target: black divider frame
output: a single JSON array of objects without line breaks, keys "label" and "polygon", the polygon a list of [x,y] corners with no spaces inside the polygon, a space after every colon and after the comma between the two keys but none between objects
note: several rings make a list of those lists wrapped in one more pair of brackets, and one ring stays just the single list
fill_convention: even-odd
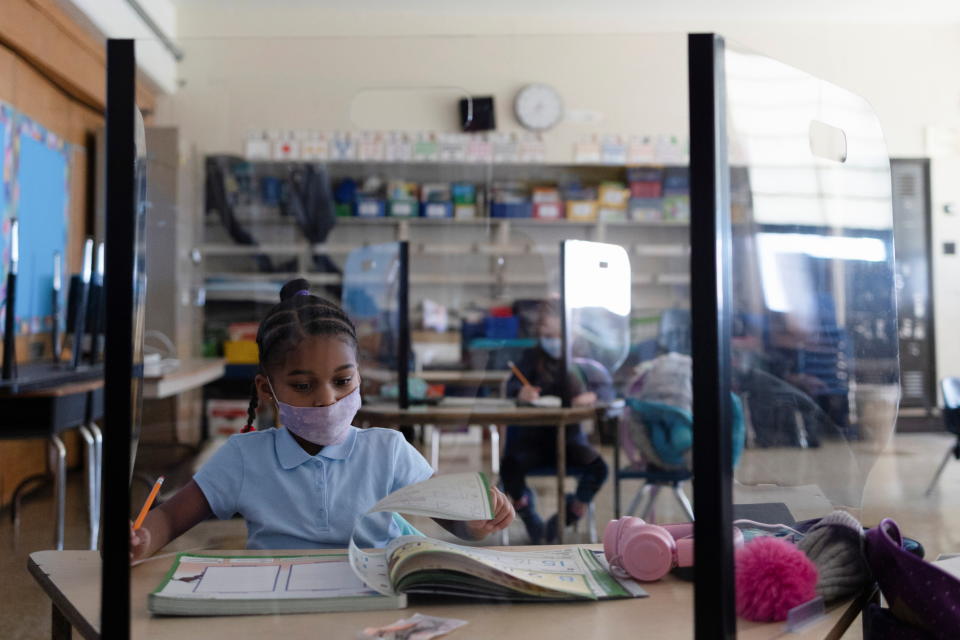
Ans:
[{"label": "black divider frame", "polygon": [[731,356],[730,340],[732,292],[731,279],[731,226],[725,102],[724,39],[716,34],[688,34],[688,47],[691,207],[690,237],[691,251],[691,291],[694,435],[693,441],[694,503],[696,507],[694,621],[696,639],[735,638],[736,632],[732,524],[732,443]]},{"label": "black divider frame", "polygon": [[135,57],[133,40],[111,40],[107,44],[106,167],[106,228],[104,288],[107,312],[105,322],[105,364],[103,470],[103,531],[101,593],[101,637],[122,640],[130,637],[129,517],[133,399],[130,382],[134,373],[133,324],[136,222],[135,175]]}]

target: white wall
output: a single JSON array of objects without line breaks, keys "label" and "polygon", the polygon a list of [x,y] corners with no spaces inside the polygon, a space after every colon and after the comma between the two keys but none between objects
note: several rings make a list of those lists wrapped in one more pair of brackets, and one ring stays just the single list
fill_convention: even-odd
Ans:
[{"label": "white wall", "polygon": [[[676,64],[683,53],[682,42],[663,37],[661,51],[642,50],[643,60],[626,61],[612,52],[629,53],[631,36],[579,38],[562,34],[717,31],[735,42],[773,56],[862,95],[872,104],[882,123],[891,157],[928,156],[927,127],[960,127],[960,75],[955,72],[960,55],[960,26],[953,20],[925,24],[917,11],[902,23],[889,23],[890,17],[848,16],[845,23],[760,22],[744,17],[716,17],[712,20],[657,19],[637,8],[630,12],[560,13],[545,7],[538,13],[514,11],[500,15],[467,15],[461,12],[405,13],[338,11],[308,7],[259,9],[241,5],[228,13],[219,7],[180,4],[178,29],[189,54],[180,71],[191,77],[198,61],[190,55],[191,39],[200,36],[403,36],[410,39],[404,47],[419,48],[425,57],[411,67],[411,57],[395,58],[375,44],[369,52],[342,50],[314,63],[326,80],[336,78],[335,68],[365,62],[371,74],[361,79],[343,78],[349,85],[414,79],[449,82],[453,76],[469,89],[497,94],[501,110],[508,109],[512,93],[526,81],[549,81],[573,95],[574,106],[614,113],[598,130],[646,133],[673,132],[686,111],[684,63]],[[306,102],[308,108],[278,100],[252,99],[261,106],[229,104],[241,99],[238,90],[253,68],[289,96],[297,75],[272,64],[283,52],[265,40],[256,48],[248,41],[236,46],[232,78],[217,78],[201,99],[179,97],[159,112],[184,123],[197,124],[211,143],[234,144],[242,118],[251,124],[274,115],[292,124],[313,122],[326,102]],[[952,330],[960,321],[960,256],[941,256],[943,241],[960,241],[960,212],[951,217],[942,213],[945,202],[960,203],[960,145],[953,145],[933,157],[934,286],[938,332],[938,375],[960,375],[960,334]],[[553,34],[556,38],[516,42],[493,58],[482,60],[487,72],[477,74],[478,60],[456,57],[451,48],[438,47],[437,35],[456,34],[477,36],[532,33]],[[636,68],[633,105],[622,113],[602,93],[604,81],[621,70],[617,86],[622,89],[624,69]],[[587,130],[561,128],[553,138],[568,140]],[[469,40],[459,42],[456,48],[480,52]],[[221,116],[225,107],[230,108],[230,131]],[[674,113],[655,110],[656,105],[675,105]],[[534,42],[554,42],[538,53]],[[500,115],[499,124],[511,122],[509,111]],[[873,19],[888,21],[882,24],[864,24]],[[653,71],[653,83],[642,74]],[[670,80],[679,67],[681,77]],[[590,89],[576,94],[576,86]],[[330,85],[322,93],[328,99]]]}]

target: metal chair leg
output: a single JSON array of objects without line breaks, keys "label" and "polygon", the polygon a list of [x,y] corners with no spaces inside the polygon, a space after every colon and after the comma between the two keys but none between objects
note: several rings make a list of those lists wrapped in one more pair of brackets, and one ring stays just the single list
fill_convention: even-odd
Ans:
[{"label": "metal chair leg", "polygon": [[690,521],[694,521],[694,513],[691,505],[680,483],[673,486],[673,492]]},{"label": "metal chair leg", "polygon": [[592,544],[598,544],[598,538],[595,507],[594,502],[590,502],[588,506],[588,529],[589,539]]},{"label": "metal chair leg", "polygon": [[57,435],[53,435],[48,439],[51,458],[51,469],[54,475],[54,482],[55,498],[54,502],[55,514],[55,550],[64,550],[64,533],[66,478],[66,449],[61,439]]},{"label": "metal chair leg", "polygon": [[637,510],[642,500],[648,497],[652,485],[646,482],[637,492],[625,514],[633,517],[637,512]]},{"label": "metal chair leg", "polygon": [[641,519],[649,523],[655,523],[655,507],[656,499],[662,486],[658,484],[654,484],[651,490],[649,500],[645,506],[641,516]]},{"label": "metal chair leg", "polygon": [[97,530],[96,543],[99,547],[99,536],[101,519],[102,501],[102,474],[103,452],[103,436],[102,431],[95,422],[89,422],[88,428],[93,436],[95,445],[95,472],[95,498],[94,502],[95,512],[95,519]]},{"label": "metal chair leg", "polygon": [[98,516],[95,502],[97,497],[96,492],[96,446],[94,437],[86,426],[81,425],[78,430],[85,444],[86,463],[85,468],[85,476],[87,491],[88,528],[90,536],[90,549],[94,551],[97,547],[98,531]]},{"label": "metal chair leg", "polygon": [[500,437],[498,425],[488,425],[488,429],[490,437],[491,453],[491,468],[493,476],[499,475],[500,471]]},{"label": "metal chair leg", "polygon": [[954,456],[956,445],[953,445],[947,452],[933,477],[924,495],[929,496],[935,488],[950,458]]}]

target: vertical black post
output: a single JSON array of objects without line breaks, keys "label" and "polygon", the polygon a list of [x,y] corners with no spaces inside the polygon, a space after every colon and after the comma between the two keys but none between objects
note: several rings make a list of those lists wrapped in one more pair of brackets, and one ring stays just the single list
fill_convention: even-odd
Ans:
[{"label": "vertical black post", "polygon": [[398,393],[399,405],[402,410],[410,407],[409,390],[409,370],[411,363],[411,346],[409,300],[409,243],[405,241],[399,241],[399,250],[398,323]]},{"label": "vertical black post", "polygon": [[135,255],[135,56],[133,40],[109,40],[107,46],[106,171],[106,231],[104,288],[107,307],[105,333],[106,344],[104,405],[103,520],[101,635],[105,638],[126,639],[130,634],[129,509],[133,395],[130,388],[133,371],[133,327]]},{"label": "vertical black post", "polygon": [[571,351],[572,340],[570,333],[572,329],[570,321],[571,315],[566,287],[566,241],[561,241],[560,246],[560,309],[561,331],[561,370],[564,376],[561,388],[561,407],[568,408],[572,406],[572,391],[569,384],[570,377],[569,372],[572,364]]},{"label": "vertical black post", "polygon": [[736,637],[732,518],[732,405],[730,393],[731,263],[731,239],[725,103],[724,44],[722,37],[711,34],[689,34],[688,39],[688,63],[691,193],[691,288],[693,383],[693,450],[695,522],[695,635],[696,639]]}]

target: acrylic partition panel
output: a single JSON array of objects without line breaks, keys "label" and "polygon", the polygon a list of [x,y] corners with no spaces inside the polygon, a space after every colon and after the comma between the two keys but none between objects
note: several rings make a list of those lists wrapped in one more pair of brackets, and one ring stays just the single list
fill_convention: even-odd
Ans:
[{"label": "acrylic partition panel", "polygon": [[343,269],[342,306],[355,325],[358,343],[358,365],[362,373],[361,393],[367,401],[386,400],[403,405],[407,402],[406,377],[398,374],[408,366],[409,355],[401,347],[401,331],[408,327],[406,299],[400,288],[407,284],[407,257],[405,243],[394,242],[374,245],[353,250],[346,257]]},{"label": "acrylic partition panel", "polygon": [[[561,243],[572,240],[604,250],[575,272],[578,294],[589,292],[599,271],[617,271],[615,312],[587,297],[576,309],[573,354],[604,401],[645,394],[638,367],[670,352],[690,354],[688,127],[685,36],[674,35],[271,39],[248,38],[182,39],[177,91],[158,96],[147,132],[176,131],[172,156],[157,163],[177,169],[166,194],[156,193],[171,203],[169,244],[147,246],[151,256],[170,263],[180,285],[169,304],[192,310],[196,323],[179,323],[172,340],[179,357],[225,357],[225,375],[202,389],[206,448],[215,452],[250,422],[259,431],[271,431],[277,423],[271,391],[254,383],[260,372],[274,378],[303,353],[296,339],[316,327],[276,306],[285,283],[343,307],[357,329],[359,374],[364,405],[355,426],[411,426],[403,432],[439,474],[482,470],[498,482],[518,429],[488,411],[514,412],[518,395],[510,363],[538,362],[558,378],[563,362],[546,351],[539,319],[542,303],[561,298]],[[543,475],[530,480],[544,522],[557,512],[556,450],[557,407],[544,408]],[[207,547],[245,548],[249,533],[238,520],[197,525],[194,532]],[[620,466],[637,465],[655,453],[639,419],[624,429]],[[146,441],[145,433],[136,468],[157,473],[184,459]],[[620,430],[615,417],[583,425],[591,446],[611,448]],[[595,499],[594,528],[601,534],[614,511],[612,475]],[[654,508],[658,523],[688,520],[674,495],[663,495]],[[433,425],[428,416],[438,405],[467,413],[459,424]],[[256,331],[267,319],[283,330],[260,342],[271,362],[261,364]],[[455,540],[431,520],[413,516],[410,521],[427,535]],[[402,389],[401,368],[409,368],[409,413],[395,417]],[[644,483],[635,477],[622,479],[623,512]],[[565,542],[589,542],[591,527],[584,522],[564,532]],[[509,529],[510,544],[525,544],[529,534],[519,518]],[[579,471],[571,457],[566,492],[573,492]],[[408,283],[403,287],[402,243],[406,243]],[[667,626],[692,624],[692,604],[689,613]],[[318,370],[304,387],[328,381]],[[582,633],[612,636],[612,626]],[[542,622],[568,631],[571,621]],[[403,339],[409,340],[408,365],[403,366]],[[142,633],[165,620],[148,619]],[[690,403],[682,388],[673,400]],[[164,493],[177,491],[172,474]],[[403,296],[409,311],[404,332]],[[394,417],[377,421],[377,410]],[[269,621],[280,631],[284,619]],[[498,533],[484,543],[502,542]]]},{"label": "acrylic partition panel", "polygon": [[563,266],[562,296],[563,328],[563,352],[568,374],[564,399],[566,407],[584,402],[583,394],[594,394],[598,402],[611,403],[624,391],[616,388],[615,379],[624,378],[620,371],[630,352],[631,271],[629,256],[623,247],[611,244],[580,241],[565,241],[562,248]]},{"label": "acrylic partition panel", "polygon": [[832,507],[845,507],[858,514],[868,473],[893,434],[899,398],[899,379],[890,168],[880,124],[869,104],[859,96],[779,62],[729,45],[725,57],[733,248],[733,384],[744,410],[746,447],[735,471],[734,502],[784,502],[797,520],[825,515]]}]

